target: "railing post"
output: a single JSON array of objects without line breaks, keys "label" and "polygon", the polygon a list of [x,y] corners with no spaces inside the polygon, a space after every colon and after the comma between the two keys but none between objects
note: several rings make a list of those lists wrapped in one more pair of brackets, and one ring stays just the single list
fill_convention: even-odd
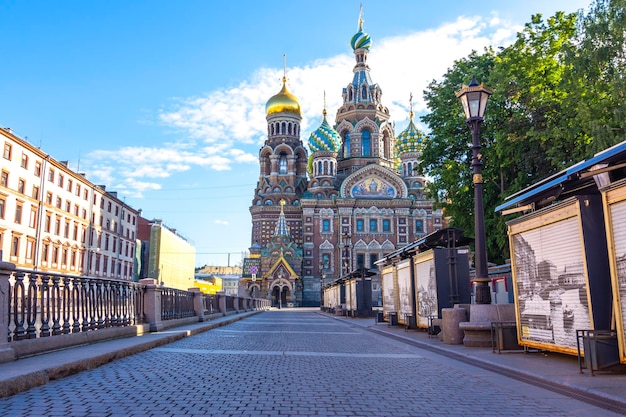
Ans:
[{"label": "railing post", "polygon": [[9,346],[8,340],[9,324],[10,319],[9,314],[10,291],[9,278],[10,276],[16,268],[14,264],[7,262],[0,262],[0,363],[15,360],[15,352]]},{"label": "railing post", "polygon": [[161,295],[162,291],[161,287],[157,285],[157,280],[150,278],[140,279],[139,283],[145,285],[144,306],[144,310],[146,321],[149,324],[151,332],[161,331],[163,328],[161,313]]},{"label": "railing post", "polygon": [[217,297],[218,295],[218,302],[220,311],[223,316],[226,316],[226,311],[227,313],[226,306],[226,295],[222,292],[218,292]]},{"label": "railing post", "polygon": [[204,294],[200,290],[200,289],[196,287],[192,287],[187,290],[194,293],[194,298],[193,303],[194,307],[194,311],[200,322],[204,322],[205,318],[204,314],[205,310],[203,300]]},{"label": "railing post", "polygon": [[241,300],[239,296],[233,296],[233,307],[235,311],[235,312],[239,313],[240,311],[240,300]]}]

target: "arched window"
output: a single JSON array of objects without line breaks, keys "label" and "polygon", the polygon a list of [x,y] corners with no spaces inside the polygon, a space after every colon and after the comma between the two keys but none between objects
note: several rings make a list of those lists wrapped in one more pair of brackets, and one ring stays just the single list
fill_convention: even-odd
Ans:
[{"label": "arched window", "polygon": [[287,174],[287,158],[285,154],[281,154],[280,156],[279,163],[279,174]]},{"label": "arched window", "polygon": [[362,133],[362,156],[371,156],[371,141],[370,132],[367,130],[363,130]]},{"label": "arched window", "polygon": [[353,92],[351,86],[348,91],[348,100],[351,101],[353,100]]},{"label": "arched window", "polygon": [[343,140],[344,144],[343,143],[344,150],[344,158],[349,158],[350,156],[350,136],[349,132],[345,132]]},{"label": "arched window", "polygon": [[323,171],[324,175],[328,175],[329,174],[328,169],[328,161],[324,161],[324,166]]},{"label": "arched window", "polygon": [[362,87],[362,91],[361,95],[362,100],[367,100],[367,89],[365,85],[363,86]]}]

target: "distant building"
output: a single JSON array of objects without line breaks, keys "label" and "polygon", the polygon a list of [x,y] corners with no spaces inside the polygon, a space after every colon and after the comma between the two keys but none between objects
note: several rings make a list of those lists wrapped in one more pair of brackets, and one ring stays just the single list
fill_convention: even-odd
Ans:
[{"label": "distant building", "polygon": [[25,140],[18,137],[8,128],[0,128],[0,143],[3,149],[0,185],[0,247],[3,261],[15,263],[18,267],[74,275],[83,275],[131,280],[133,275],[138,212],[117,197],[117,192],[107,192],[104,185],[97,185],[88,181],[84,174],[72,171],[67,162],[58,161]]},{"label": "distant building", "polygon": [[196,273],[194,279],[194,285],[192,286],[199,288],[202,293],[207,294],[215,294],[223,291],[223,283],[222,279],[213,275],[209,274],[200,274]]},{"label": "distant building", "polygon": [[141,242],[139,261],[140,265],[138,278],[153,278],[166,287],[175,288],[185,290],[194,287],[195,263],[195,247],[184,237],[178,233],[176,229],[170,229],[160,219],[148,220],[139,216],[138,227],[138,235]]},{"label": "distant building", "polygon": [[205,266],[196,270],[196,277],[200,277],[207,274],[222,280],[222,291],[228,295],[239,295],[239,288],[242,275],[242,266]]}]

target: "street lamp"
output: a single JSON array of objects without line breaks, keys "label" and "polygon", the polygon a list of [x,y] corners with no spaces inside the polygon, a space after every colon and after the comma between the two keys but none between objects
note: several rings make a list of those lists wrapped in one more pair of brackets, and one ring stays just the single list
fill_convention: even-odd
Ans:
[{"label": "street lamp", "polygon": [[480,126],[483,122],[486,106],[492,90],[477,82],[474,75],[469,85],[464,85],[455,94],[461,101],[466,118],[466,121],[472,132],[472,159],[474,194],[475,245],[475,304],[491,304],[491,291],[489,285],[484,218],[482,164],[480,150]]}]

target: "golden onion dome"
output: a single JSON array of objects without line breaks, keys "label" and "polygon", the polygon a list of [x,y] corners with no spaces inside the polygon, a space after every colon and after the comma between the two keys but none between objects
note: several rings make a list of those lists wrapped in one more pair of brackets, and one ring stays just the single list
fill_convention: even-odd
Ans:
[{"label": "golden onion dome", "polygon": [[288,91],[286,84],[286,77],[283,77],[283,86],[280,92],[269,99],[266,105],[266,115],[285,112],[292,113],[301,116],[301,109],[299,101],[297,97]]}]

